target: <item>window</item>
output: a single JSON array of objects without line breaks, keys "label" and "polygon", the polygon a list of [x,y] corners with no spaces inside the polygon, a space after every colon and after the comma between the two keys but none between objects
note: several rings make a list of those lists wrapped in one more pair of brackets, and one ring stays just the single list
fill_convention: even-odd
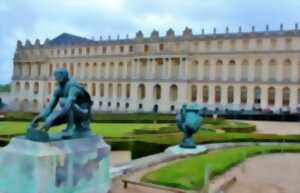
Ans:
[{"label": "window", "polygon": [[105,54],[106,54],[107,50],[107,48],[106,47],[102,47],[102,53]]},{"label": "window", "polygon": [[159,50],[162,51],[164,50],[164,44],[159,44]]},{"label": "window", "polygon": [[90,48],[86,48],[86,54],[89,55],[90,53]]},{"label": "window", "polygon": [[275,103],[275,88],[274,87],[270,87],[268,90],[268,105],[274,105]]},{"label": "window", "polygon": [[133,52],[133,46],[131,44],[129,47],[129,52]]},{"label": "window", "polygon": [[120,53],[123,53],[124,51],[124,46],[120,46]]},{"label": "window", "polygon": [[149,47],[146,43],[144,46],[144,51],[145,53],[149,51]]}]

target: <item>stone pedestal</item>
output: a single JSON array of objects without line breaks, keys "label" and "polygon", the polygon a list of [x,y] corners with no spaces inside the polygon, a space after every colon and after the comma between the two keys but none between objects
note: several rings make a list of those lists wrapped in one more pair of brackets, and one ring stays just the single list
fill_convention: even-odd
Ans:
[{"label": "stone pedestal", "polygon": [[36,142],[28,140],[23,137],[19,137],[13,138],[7,146],[0,150],[0,193],[106,193],[110,191],[111,187],[111,180],[109,171],[110,165],[110,147],[100,138],[96,136],[91,137],[56,141],[44,143]]},{"label": "stone pedestal", "polygon": [[190,155],[203,153],[207,151],[207,147],[204,145],[197,145],[196,148],[183,148],[179,146],[181,145],[175,145],[177,146],[172,146],[167,148],[165,151],[165,152],[170,153],[176,155]]}]

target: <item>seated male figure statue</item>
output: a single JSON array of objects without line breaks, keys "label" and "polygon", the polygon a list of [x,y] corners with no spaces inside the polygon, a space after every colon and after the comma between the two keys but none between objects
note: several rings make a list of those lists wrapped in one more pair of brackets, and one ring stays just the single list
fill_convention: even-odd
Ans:
[{"label": "seated male figure statue", "polygon": [[[62,132],[60,138],[72,138],[89,136],[91,133],[90,125],[92,101],[87,91],[76,81],[70,78],[68,73],[65,68],[57,68],[54,73],[54,75],[57,85],[51,98],[50,102],[46,108],[38,115],[34,118],[27,132],[27,138],[36,141],[50,141],[49,136],[47,132],[50,128],[54,126],[59,125],[66,123],[66,128]],[[54,110],[59,102],[61,109],[58,111],[54,111]],[[41,127],[38,127],[38,122],[45,121]]]}]

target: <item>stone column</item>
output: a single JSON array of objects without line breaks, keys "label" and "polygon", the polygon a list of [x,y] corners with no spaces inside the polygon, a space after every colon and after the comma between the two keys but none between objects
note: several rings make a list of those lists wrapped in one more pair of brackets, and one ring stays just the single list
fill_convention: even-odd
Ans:
[{"label": "stone column", "polygon": [[216,72],[215,74],[216,70],[216,60],[212,59],[214,60],[211,60],[210,67],[209,80],[216,80]]},{"label": "stone column", "polygon": [[240,109],[241,95],[240,97],[241,93],[240,88],[241,90],[240,85],[235,85],[234,88],[234,101],[233,103],[235,108],[239,107]]},{"label": "stone column", "polygon": [[298,77],[298,65],[296,60],[292,60],[291,62],[292,74],[292,79],[291,77],[292,82],[297,82],[299,78]]},{"label": "stone column", "polygon": [[163,59],[165,60],[165,72],[164,70],[165,74],[165,78],[163,79],[169,80],[171,77],[171,66],[172,62],[171,59],[167,58]]},{"label": "stone column", "polygon": [[263,59],[262,62],[262,80],[265,82],[269,80],[268,64],[266,59]]},{"label": "stone column", "polygon": [[212,107],[213,109],[213,107],[215,103],[215,88],[214,90],[215,85],[211,84],[209,86],[209,96],[208,103],[211,109]]},{"label": "stone column", "polygon": [[225,81],[229,80],[228,79],[228,70],[229,66],[228,63],[229,61],[228,60],[224,60],[223,69],[223,76],[222,80]]},{"label": "stone column", "polygon": [[241,72],[242,74],[241,69],[241,60],[237,59],[236,60],[236,69],[235,73],[236,71],[235,77],[235,81],[240,81],[241,79]]},{"label": "stone column", "polygon": [[283,65],[284,65],[283,61],[279,60],[281,61],[277,64],[278,67],[276,76],[276,80],[279,82],[281,82],[283,79]]},{"label": "stone column", "polygon": [[264,109],[267,107],[268,103],[268,93],[266,92],[268,92],[267,88],[268,90],[267,86],[263,85],[261,87],[261,108]]},{"label": "stone column", "polygon": [[277,110],[282,107],[282,98],[283,100],[282,95],[282,87],[280,86],[275,86],[275,109]]},{"label": "stone column", "polygon": [[247,88],[247,106],[249,109],[253,107],[254,103],[254,85],[248,85]]},{"label": "stone column", "polygon": [[197,86],[198,96],[197,95],[198,102],[202,104],[203,102],[203,85],[202,84],[198,84]]},{"label": "stone column", "polygon": [[221,85],[221,105],[225,108],[228,103],[228,99],[226,98],[228,98],[227,93],[227,85]]}]

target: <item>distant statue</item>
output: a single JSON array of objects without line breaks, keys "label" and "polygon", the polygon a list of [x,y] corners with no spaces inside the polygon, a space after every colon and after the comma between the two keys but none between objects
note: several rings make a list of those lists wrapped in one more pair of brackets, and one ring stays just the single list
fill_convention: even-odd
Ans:
[{"label": "distant statue", "polygon": [[[70,78],[68,72],[65,68],[57,68],[54,73],[55,80],[57,81],[57,85],[52,96],[48,105],[42,112],[33,119],[29,128],[28,127],[26,138],[35,141],[49,141],[53,140],[48,133],[48,131],[51,127],[67,123],[66,124],[66,128],[54,138],[58,139],[62,139],[82,137],[90,136],[91,134],[90,123],[92,102],[90,96],[86,90],[76,81]],[[61,109],[58,111],[54,111],[54,110],[59,102]],[[37,122],[44,121],[40,128]]]},{"label": "distant statue", "polygon": [[183,132],[184,136],[182,141],[180,145],[180,147],[185,148],[196,148],[196,146],[192,138],[193,134],[197,132],[199,129],[202,123],[203,119],[200,115],[200,107],[201,106],[196,103],[189,104],[191,105],[184,104],[181,109],[176,115],[176,123],[178,128]]}]

